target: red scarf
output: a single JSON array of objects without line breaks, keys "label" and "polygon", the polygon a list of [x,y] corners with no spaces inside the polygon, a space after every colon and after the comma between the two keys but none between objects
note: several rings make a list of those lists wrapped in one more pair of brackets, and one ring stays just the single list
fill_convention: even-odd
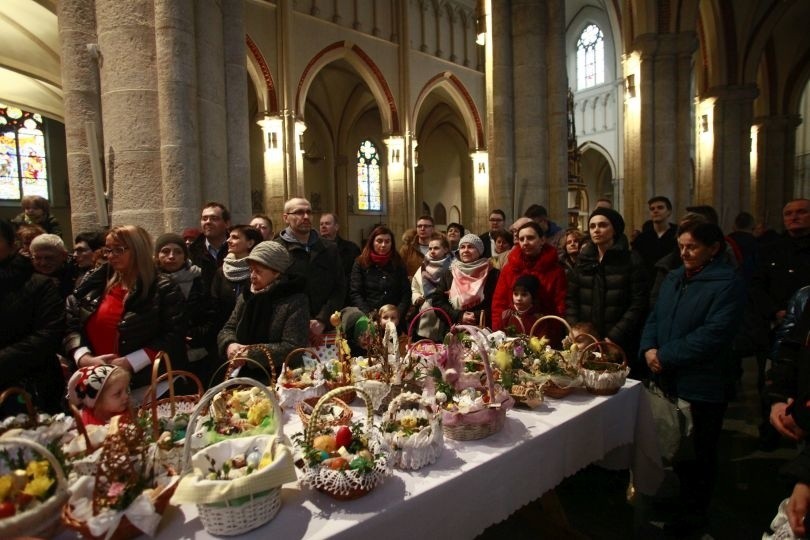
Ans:
[{"label": "red scarf", "polygon": [[391,255],[391,251],[384,255],[381,255],[372,250],[369,255],[372,262],[381,267],[385,266],[390,261]]}]

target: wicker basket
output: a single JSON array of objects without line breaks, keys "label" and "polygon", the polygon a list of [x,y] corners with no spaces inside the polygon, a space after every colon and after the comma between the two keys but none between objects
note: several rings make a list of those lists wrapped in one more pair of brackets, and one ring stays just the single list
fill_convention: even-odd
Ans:
[{"label": "wicker basket", "polygon": [[[629,371],[625,354],[622,348],[613,342],[605,341],[596,341],[587,346],[583,351],[583,362],[580,369],[584,379],[586,388],[590,393],[598,395],[614,395],[624,385]],[[622,359],[621,363],[601,360],[605,355],[605,349],[612,349],[618,352]],[[589,360],[587,355],[596,353],[594,349],[598,349],[600,360]]]},{"label": "wicker basket", "polygon": [[296,348],[287,355],[284,362],[276,385],[276,389],[279,399],[279,405],[284,409],[289,409],[294,407],[303,400],[310,398],[318,398],[326,392],[325,382],[321,374],[313,373],[313,377],[312,382],[306,383],[299,381],[288,381],[286,377],[288,370],[288,365],[293,356],[300,353],[306,353],[319,364],[321,364],[321,360],[316,350],[311,348]]},{"label": "wicker basket", "polygon": [[[331,426],[350,425],[353,414],[352,409],[342,400],[334,396],[331,401],[339,412],[331,419],[327,419],[322,416],[319,419],[322,425],[327,426]],[[300,418],[304,427],[308,425],[314,409],[321,397],[307,398],[296,405],[296,411]]]},{"label": "wicker basket", "polygon": [[444,435],[448,438],[461,441],[482,439],[502,430],[507,410],[513,406],[514,400],[508,393],[502,390],[496,393],[492,371],[490,364],[484,335],[476,326],[459,325],[455,327],[455,331],[462,330],[467,331],[478,344],[486,375],[486,387],[491,400],[487,407],[468,413],[443,409],[442,415]]},{"label": "wicker basket", "polygon": [[[226,536],[239,535],[259,527],[273,519],[281,507],[281,486],[265,486],[262,490],[224,502],[212,504],[197,504],[199,516],[205,530],[213,535]],[[191,472],[191,457],[192,445],[190,439],[202,412],[213,398],[221,391],[231,386],[247,385],[256,387],[266,394],[273,407],[273,413],[277,419],[275,435],[283,440],[282,412],[274,396],[267,387],[249,378],[234,378],[210,389],[201,399],[190,420],[187,434],[183,462],[184,474]]]},{"label": "wicker basket", "polygon": [[[392,465],[397,468],[408,470],[416,470],[435,462],[441,454],[444,448],[443,432],[440,413],[423,402],[420,394],[407,392],[400,394],[392,400],[383,419],[383,426],[384,436],[392,450]],[[409,435],[396,431],[388,432],[385,427],[391,422],[396,422],[410,416],[427,420],[427,425],[417,432]]]},{"label": "wicker basket", "polygon": [[[360,388],[350,387],[364,400],[366,407],[365,433],[368,438],[368,449],[374,457],[374,464],[371,470],[362,472],[355,470],[334,470],[326,467],[315,461],[304,460],[304,475],[301,479],[302,483],[329,495],[337,500],[352,500],[366,495],[391,474],[390,451],[386,442],[373,427],[373,411],[369,397]],[[320,422],[320,415],[323,405],[341,393],[341,389],[335,389],[321,397],[314,409],[309,423],[304,430],[304,446],[311,449],[316,433],[324,427]]]},{"label": "wicker basket", "polygon": [[[208,386],[212,387],[219,373],[224,369],[224,380],[226,381],[232,377],[233,371],[237,369],[236,363],[242,362],[258,369],[263,372],[267,380],[267,386],[273,388],[277,379],[271,351],[266,345],[260,344],[245,345],[240,353],[229,360],[221,364],[212,375]],[[258,362],[246,354],[252,351],[259,351],[265,356],[265,363]]]},{"label": "wicker basket", "polygon": [[61,466],[52,453],[40,444],[25,438],[11,437],[5,437],[0,440],[0,447],[27,447],[47,460],[54,472],[57,485],[54,494],[38,506],[12,516],[0,519],[0,538],[13,538],[19,536],[36,536],[49,537],[54,534],[59,525],[60,509],[70,497],[65,476]]},{"label": "wicker basket", "polygon": [[[550,380],[541,387],[543,395],[556,399],[561,399],[566,397],[573,393],[579,386],[578,380],[573,384],[563,386],[552,380]],[[553,315],[546,315],[538,319],[532,326],[529,335],[533,336],[536,329],[541,322],[552,320],[558,322],[565,327],[569,340],[574,341],[573,333],[571,327],[565,319],[561,317]]]}]

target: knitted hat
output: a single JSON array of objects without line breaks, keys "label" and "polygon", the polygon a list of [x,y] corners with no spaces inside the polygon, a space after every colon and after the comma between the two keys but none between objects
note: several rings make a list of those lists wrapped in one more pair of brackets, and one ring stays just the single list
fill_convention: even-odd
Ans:
[{"label": "knitted hat", "polygon": [[519,287],[521,287],[527,291],[532,297],[536,302],[539,289],[539,280],[534,275],[528,274],[526,275],[522,275],[518,277],[513,286],[513,290]]},{"label": "knitted hat", "polygon": [[254,261],[271,269],[282,273],[288,269],[291,263],[290,257],[286,248],[278,242],[272,241],[263,241],[255,246],[247,257],[247,261]]},{"label": "knitted hat", "polygon": [[157,238],[155,245],[155,256],[162,250],[162,248],[169,244],[175,244],[182,248],[184,253],[185,258],[188,262],[190,255],[184,239],[180,235],[173,233],[165,233]]},{"label": "knitted hat", "polygon": [[344,336],[351,342],[356,344],[359,337],[368,330],[369,324],[369,319],[358,307],[350,306],[341,310],[341,330]]},{"label": "knitted hat", "polygon": [[68,383],[68,399],[72,405],[93,408],[105,384],[109,377],[118,367],[110,365],[97,365],[79,368],[71,377]]},{"label": "knitted hat", "polygon": [[625,223],[621,215],[616,211],[612,209],[599,207],[595,209],[589,216],[589,222],[595,216],[600,215],[606,217],[610,222],[614,230],[614,239],[620,236],[624,233]]},{"label": "knitted hat", "polygon": [[483,256],[484,252],[484,246],[482,241],[478,235],[471,233],[465,235],[461,238],[459,242],[459,246],[465,243],[471,244],[475,247],[478,252],[479,257]]}]

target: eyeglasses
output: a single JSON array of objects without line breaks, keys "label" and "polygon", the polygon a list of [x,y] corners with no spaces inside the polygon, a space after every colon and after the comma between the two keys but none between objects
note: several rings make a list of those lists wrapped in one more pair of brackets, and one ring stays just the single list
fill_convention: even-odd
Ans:
[{"label": "eyeglasses", "polygon": [[300,217],[308,215],[312,215],[312,210],[310,209],[297,209],[297,210],[290,212],[286,212],[287,215],[294,215]]},{"label": "eyeglasses", "polygon": [[104,257],[108,257],[112,255],[118,256],[122,256],[129,248],[122,246],[118,246],[111,248],[106,248],[106,247],[102,249],[102,253]]}]

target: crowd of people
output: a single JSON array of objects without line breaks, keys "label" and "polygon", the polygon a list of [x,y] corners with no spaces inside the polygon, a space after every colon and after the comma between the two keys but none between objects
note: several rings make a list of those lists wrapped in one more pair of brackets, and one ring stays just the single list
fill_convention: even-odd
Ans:
[{"label": "crowd of people", "polygon": [[[226,206],[213,201],[202,208],[199,228],[163,234],[155,240],[140,226],[127,225],[76,234],[70,255],[44,198],[24,198],[23,212],[14,222],[0,221],[0,314],[4,329],[0,341],[0,389],[23,385],[41,410],[55,412],[64,408],[65,381],[80,380],[84,389],[91,374],[123,369],[132,388],[147,385],[151,365],[160,351],[168,353],[175,368],[191,371],[207,382],[223,361],[243,357],[266,363],[255,344],[269,350],[276,370],[293,349],[319,344],[332,329],[330,316],[342,309],[346,335],[351,336],[363,317],[392,320],[413,339],[441,340],[452,323],[562,338],[558,324],[534,324],[544,315],[559,316],[624,349],[634,378],[654,380],[667,393],[690,403],[695,428],[694,459],[676,464],[684,515],[673,526],[686,528],[705,524],[717,469],[717,442],[744,356],[756,356],[763,407],[762,444],[767,445],[779,435],[801,441],[810,431],[810,372],[807,368],[810,282],[810,200],[797,198],[784,205],[784,234],[758,230],[753,216],[743,211],[735,220],[734,230],[725,235],[711,206],[695,206],[673,224],[671,201],[658,195],[648,201],[650,219],[628,236],[623,216],[602,199],[589,217],[586,230],[566,229],[551,221],[545,208],[534,204],[508,228],[505,213],[497,208],[489,214],[489,230],[479,235],[454,222],[439,233],[431,216],[422,216],[401,237],[384,225],[374,226],[361,247],[341,237],[336,213],[322,213],[316,229],[312,207],[305,198],[293,198],[285,202],[281,230],[275,231],[270,216],[254,215],[248,224],[233,224]],[[800,517],[810,508],[810,451],[805,451],[787,472],[796,484],[790,504],[793,530],[804,531]],[[263,376],[245,366],[251,376]]]}]

